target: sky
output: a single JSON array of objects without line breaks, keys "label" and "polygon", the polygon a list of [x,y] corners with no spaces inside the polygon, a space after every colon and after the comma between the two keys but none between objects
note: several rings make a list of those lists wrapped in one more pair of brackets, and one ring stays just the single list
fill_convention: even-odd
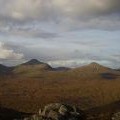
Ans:
[{"label": "sky", "polygon": [[53,66],[53,67],[60,66],[72,67],[76,67],[94,62],[114,68],[120,68],[120,7],[120,0],[59,0],[0,0],[0,64],[4,64],[9,66],[16,65],[31,59],[37,59],[41,61],[45,62]]}]

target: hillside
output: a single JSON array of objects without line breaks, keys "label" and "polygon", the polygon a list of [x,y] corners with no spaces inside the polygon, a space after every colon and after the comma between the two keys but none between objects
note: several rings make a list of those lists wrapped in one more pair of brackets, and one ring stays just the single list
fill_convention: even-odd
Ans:
[{"label": "hillside", "polygon": [[34,75],[39,74],[42,72],[52,70],[52,67],[49,65],[45,63],[39,61],[35,59],[33,59],[25,63],[21,64],[17,66],[16,66],[12,72],[12,73],[17,74],[18,74],[22,75],[20,74],[25,75],[32,75],[36,74]]},{"label": "hillside", "polygon": [[109,68],[101,65],[97,63],[93,62],[94,63],[91,63],[87,65],[77,68],[74,69],[74,71],[77,71],[82,72],[83,71],[84,72],[95,73],[108,72],[113,70]]},{"label": "hillside", "polygon": [[42,62],[41,62],[36,59],[31,59],[31,60],[26,62],[20,65],[35,65],[46,64]]},{"label": "hillside", "polygon": [[0,65],[0,75],[4,75],[10,73],[13,69],[13,67],[8,67],[1,64]]},{"label": "hillside", "polygon": [[42,107],[47,104],[55,102],[63,102],[71,104],[75,104],[83,110],[87,110],[92,108],[95,107],[101,106],[115,102],[120,100],[120,90],[119,92],[120,84],[120,72],[100,65],[96,63],[94,63],[84,66],[81,67],[63,71],[56,71],[51,67],[48,64],[39,62],[35,60],[34,62],[28,61],[29,62],[14,67],[14,70],[11,70],[11,72],[12,76],[6,74],[6,76],[2,77],[4,78],[0,77],[0,103],[3,107],[8,108],[14,109],[18,111],[29,113],[33,113],[37,112],[40,107]]}]

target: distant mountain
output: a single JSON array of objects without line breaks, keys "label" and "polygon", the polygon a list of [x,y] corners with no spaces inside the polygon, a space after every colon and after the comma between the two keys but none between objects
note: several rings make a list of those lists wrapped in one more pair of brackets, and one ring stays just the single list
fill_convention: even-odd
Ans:
[{"label": "distant mountain", "polygon": [[12,69],[9,67],[5,66],[1,64],[0,65],[0,74],[4,74],[7,73]]},{"label": "distant mountain", "polygon": [[56,71],[66,71],[70,70],[70,68],[64,67],[58,67],[53,69]]},{"label": "distant mountain", "polygon": [[90,72],[107,72],[113,70],[109,68],[101,65],[97,63],[93,62],[89,64],[78,68],[73,69],[76,71],[88,72],[92,73]]},{"label": "distant mountain", "polygon": [[120,69],[115,69],[118,71],[120,71]]},{"label": "distant mountain", "polygon": [[21,74],[19,73],[26,74],[39,74],[44,71],[48,71],[53,69],[51,66],[46,63],[41,62],[35,59],[33,59],[29,61],[20,65],[16,66],[13,71],[13,73],[18,73]]},{"label": "distant mountain", "polygon": [[107,77],[107,78],[112,76],[112,78],[118,74],[119,74],[119,70],[117,74],[117,70],[114,70],[99,64],[94,62],[87,65],[81,67],[75,68],[71,69],[73,68],[61,67],[53,68],[49,65],[46,63],[38,61],[40,60],[34,59],[32,59],[22,64],[12,67],[8,67],[0,64],[0,75],[9,74],[7,73],[12,74],[10,73],[14,74],[18,74],[22,76],[22,75],[33,76],[38,76],[42,73],[48,71],[57,71],[55,72],[64,71],[62,72],[67,71],[71,71],[71,74],[76,74],[81,73],[79,74],[84,76],[84,75],[88,74],[90,75],[92,73],[98,73],[104,77],[108,76]]},{"label": "distant mountain", "polygon": [[41,62],[36,59],[31,59],[31,60],[27,62],[22,64],[23,65],[35,65],[44,64],[46,63]]}]

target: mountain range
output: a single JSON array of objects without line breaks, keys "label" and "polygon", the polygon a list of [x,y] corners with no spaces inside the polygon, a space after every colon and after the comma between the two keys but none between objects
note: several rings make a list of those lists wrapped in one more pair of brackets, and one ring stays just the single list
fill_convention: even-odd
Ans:
[{"label": "mountain range", "polygon": [[[86,65],[79,67],[75,68],[59,67],[54,68],[47,64],[48,63],[41,62],[36,59],[31,59],[31,60],[16,66],[12,67],[8,67],[1,64],[0,67],[0,76],[5,76],[3,77],[7,76],[5,77],[12,75],[12,76],[27,77],[39,77],[45,74],[48,74],[55,77],[56,75],[57,74],[64,74],[65,78],[67,76],[75,75],[80,77],[78,78],[83,78],[87,77],[91,78],[92,77],[102,77],[104,79],[108,79],[110,80],[115,79],[119,77],[119,72],[120,74],[119,70],[117,70],[110,68],[104,66],[94,62],[87,65]],[[59,75],[57,75],[58,77],[59,79]],[[62,76],[64,75],[60,75]]]},{"label": "mountain range", "polygon": [[94,62],[87,65],[81,67],[73,68],[61,67],[53,68],[49,65],[47,63],[41,62],[36,59],[31,59],[31,60],[16,66],[12,67],[8,67],[4,65],[0,64],[0,74],[4,74],[12,72],[19,72],[17,73],[22,72],[28,71],[26,72],[32,71],[36,71],[34,70],[39,71],[66,71],[70,70],[74,71],[78,72],[76,71],[81,72],[83,71],[88,72],[106,72],[113,71],[113,69],[106,67]]}]

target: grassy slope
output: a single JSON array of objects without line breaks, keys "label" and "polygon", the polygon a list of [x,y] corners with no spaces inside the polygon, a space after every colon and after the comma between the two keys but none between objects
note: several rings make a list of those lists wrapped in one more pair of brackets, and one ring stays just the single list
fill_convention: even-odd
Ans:
[{"label": "grassy slope", "polygon": [[[109,69],[101,66],[95,65],[90,65],[84,67],[75,69],[68,71],[60,72],[45,70],[40,68],[40,65],[38,68],[37,66],[27,67],[18,68],[14,70],[14,74],[11,76],[5,76],[0,78],[0,102],[2,106],[15,109],[24,112],[33,112],[31,113],[38,111],[39,107],[41,107],[48,103],[55,102],[66,102],[71,104],[75,104],[86,110],[94,107],[101,106],[120,100],[120,89],[119,91],[120,85],[120,72]],[[110,77],[106,77],[102,75],[104,73],[109,73]]]}]

